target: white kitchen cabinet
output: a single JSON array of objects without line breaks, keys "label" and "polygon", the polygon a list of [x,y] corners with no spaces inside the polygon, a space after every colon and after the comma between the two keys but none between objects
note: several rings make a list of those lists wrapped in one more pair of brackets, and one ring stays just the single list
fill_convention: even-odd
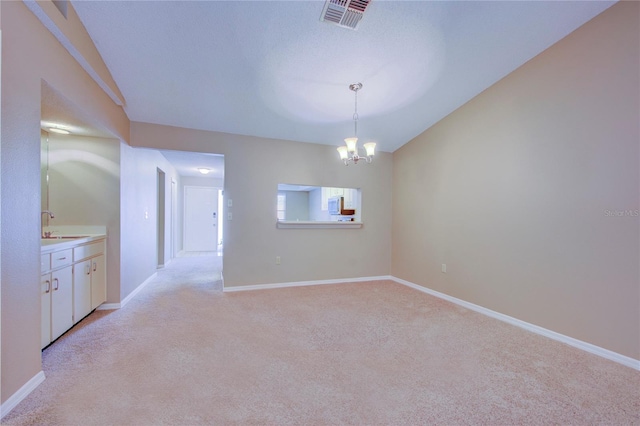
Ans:
[{"label": "white kitchen cabinet", "polygon": [[333,188],[333,187],[329,189],[331,197],[342,196],[344,195],[344,188]]},{"label": "white kitchen cabinet", "polygon": [[348,188],[349,189],[344,189],[344,208],[347,209],[355,209],[355,204],[356,198],[355,194],[354,194],[357,190]]},{"label": "white kitchen cabinet", "polygon": [[50,265],[55,265],[58,269],[46,273],[41,276],[40,292],[41,294],[41,347],[44,347],[61,335],[73,325],[73,275],[71,263],[71,252],[56,252],[51,254],[51,261]]},{"label": "white kitchen cabinet", "polygon": [[41,295],[41,348],[46,347],[51,341],[51,293],[52,289],[51,280],[51,274],[46,274],[41,277],[40,293]]},{"label": "white kitchen cabinet", "polygon": [[91,309],[93,310],[106,301],[106,268],[105,255],[103,254],[93,258],[91,265]]},{"label": "white kitchen cabinet", "polygon": [[50,241],[43,243],[41,257],[41,281],[40,285],[41,303],[41,347],[44,348],[85,317],[100,304],[106,301],[106,282],[105,241],[103,237],[80,237],[76,240],[65,239],[60,242]]},{"label": "white kitchen cabinet", "polygon": [[101,304],[106,301],[106,277],[105,252],[104,240],[94,243],[80,246],[73,249],[73,257],[77,267],[75,272],[78,279],[78,291],[81,298],[78,302],[77,306],[78,310],[75,316],[75,322],[80,320]]},{"label": "white kitchen cabinet", "polygon": [[354,188],[344,188],[322,187],[321,190],[321,210],[328,210],[328,199],[332,197],[337,197],[341,196],[344,197],[344,208],[348,210],[357,210],[359,205],[359,190]]},{"label": "white kitchen cabinet", "polygon": [[55,340],[67,330],[73,326],[73,297],[72,274],[72,266],[67,266],[62,269],[52,272],[51,277],[51,341]]},{"label": "white kitchen cabinet", "polygon": [[65,249],[51,253],[51,269],[53,270],[63,266],[70,265],[72,262],[72,249]]},{"label": "white kitchen cabinet", "polygon": [[51,255],[52,254],[49,253],[45,254],[41,254],[41,272],[43,272],[47,271],[51,269]]},{"label": "white kitchen cabinet", "polygon": [[91,290],[91,269],[92,263],[90,259],[74,264],[73,288],[74,304],[74,323],[78,322],[92,311],[91,303],[92,299]]}]

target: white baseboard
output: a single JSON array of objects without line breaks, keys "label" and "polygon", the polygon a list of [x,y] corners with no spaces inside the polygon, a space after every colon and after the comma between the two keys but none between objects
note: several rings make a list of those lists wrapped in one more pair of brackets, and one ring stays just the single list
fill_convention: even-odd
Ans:
[{"label": "white baseboard", "polygon": [[371,277],[348,278],[342,279],[320,280],[311,281],[289,282],[284,283],[264,284],[230,287],[223,287],[223,292],[231,292],[246,291],[270,289],[281,288],[306,286],[349,283],[371,281],[390,280],[394,279],[390,276],[375,276]]},{"label": "white baseboard", "polygon": [[41,371],[38,373],[26,383],[15,393],[4,402],[0,407],[0,419],[6,416],[10,412],[23,400],[45,380],[45,375],[43,371]]},{"label": "white baseboard", "polygon": [[96,308],[96,310],[116,310],[121,308],[121,303],[103,303]]},{"label": "white baseboard", "polygon": [[593,354],[640,371],[640,361],[580,340],[550,330],[500,313],[483,307],[413,283],[396,277],[390,277],[391,280],[417,290],[448,301],[471,310],[516,326],[532,332],[569,345]]},{"label": "white baseboard", "polygon": [[518,319],[434,290],[416,284],[393,276],[375,276],[370,277],[324,280],[293,282],[253,285],[233,287],[223,287],[223,292],[231,292],[246,291],[317,285],[348,283],[370,281],[390,280],[422,292],[448,301],[471,310],[529,331],[555,340],[634,369],[640,371],[640,361],[595,345],[570,337]]},{"label": "white baseboard", "polygon": [[150,282],[157,276],[157,272],[155,272],[150,276],[141,284],[119,303],[104,303],[96,308],[96,310],[113,310],[122,308],[130,301]]}]

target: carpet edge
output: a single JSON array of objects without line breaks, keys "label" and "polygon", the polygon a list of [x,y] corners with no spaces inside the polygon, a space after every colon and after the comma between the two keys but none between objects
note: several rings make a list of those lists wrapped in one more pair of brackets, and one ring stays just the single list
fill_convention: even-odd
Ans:
[{"label": "carpet edge", "polygon": [[41,384],[46,378],[44,373],[42,370],[33,377],[28,381],[17,391],[6,400],[0,407],[0,419],[4,418],[8,414],[23,400]]},{"label": "carpet edge", "polygon": [[235,292],[259,290],[270,289],[294,287],[309,286],[329,284],[341,284],[371,281],[394,280],[391,276],[388,275],[384,276],[360,277],[354,278],[334,279],[326,280],[304,281],[279,283],[261,284],[241,286],[231,287],[223,287],[223,292]]},{"label": "carpet edge", "polygon": [[573,347],[615,362],[631,368],[640,371],[640,360],[635,359],[601,347],[571,337],[527,322],[492,310],[463,300],[399,278],[391,276],[391,280],[419,291],[450,302],[482,314],[554,340],[561,342]]}]

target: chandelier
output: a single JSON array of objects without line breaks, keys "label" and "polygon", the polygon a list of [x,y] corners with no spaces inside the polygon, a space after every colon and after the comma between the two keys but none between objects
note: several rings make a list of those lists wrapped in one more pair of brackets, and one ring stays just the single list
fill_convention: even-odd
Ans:
[{"label": "chandelier", "polygon": [[376,142],[368,142],[363,145],[367,155],[363,157],[359,155],[358,151],[357,142],[358,141],[357,134],[358,115],[357,110],[357,93],[362,87],[362,83],[354,83],[348,86],[355,94],[355,111],[353,115],[354,125],[355,130],[354,133],[354,137],[351,137],[344,139],[346,146],[341,146],[337,148],[341,159],[347,167],[351,161],[356,164],[361,160],[365,160],[366,163],[371,163],[375,152]]}]

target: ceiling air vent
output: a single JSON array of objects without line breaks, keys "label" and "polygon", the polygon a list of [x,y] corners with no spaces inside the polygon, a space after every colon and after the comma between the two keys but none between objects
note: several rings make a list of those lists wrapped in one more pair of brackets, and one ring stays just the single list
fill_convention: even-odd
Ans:
[{"label": "ceiling air vent", "polygon": [[333,23],[339,26],[355,30],[357,27],[365,11],[371,0],[327,0],[324,6],[321,17],[321,21]]}]

